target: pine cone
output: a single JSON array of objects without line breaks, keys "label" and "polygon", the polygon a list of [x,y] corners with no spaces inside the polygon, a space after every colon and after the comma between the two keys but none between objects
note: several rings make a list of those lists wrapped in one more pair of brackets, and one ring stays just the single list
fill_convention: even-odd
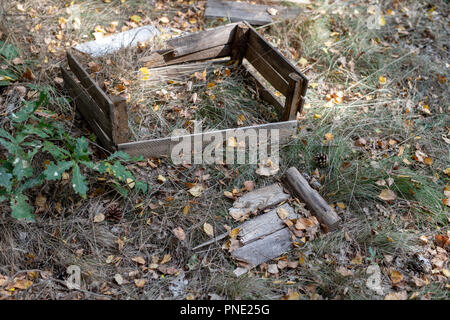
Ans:
[{"label": "pine cone", "polygon": [[317,166],[321,168],[323,168],[327,166],[328,164],[328,158],[326,154],[324,153],[318,153],[314,155],[313,159]]},{"label": "pine cone", "polygon": [[124,214],[122,209],[118,203],[116,203],[109,205],[106,209],[105,213],[105,217],[110,220],[116,221],[120,221],[123,217]]}]

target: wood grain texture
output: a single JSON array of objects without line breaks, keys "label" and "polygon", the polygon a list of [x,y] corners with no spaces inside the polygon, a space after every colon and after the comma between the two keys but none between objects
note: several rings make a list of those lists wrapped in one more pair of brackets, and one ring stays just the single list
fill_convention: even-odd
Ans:
[{"label": "wood grain texture", "polygon": [[124,143],[128,142],[128,135],[129,131],[128,122],[128,113],[126,99],[122,97],[118,96],[113,96],[115,97],[111,97],[113,103],[114,113],[113,111],[112,132],[112,139],[115,144]]},{"label": "wood grain texture", "polygon": [[146,67],[151,67],[151,68],[170,65],[188,62],[192,62],[219,58],[229,56],[231,53],[232,44],[228,44],[224,45],[221,45],[210,48],[181,56],[173,56],[170,51],[159,53],[155,52],[151,54],[148,58],[145,57],[140,59],[141,62],[145,62]]},{"label": "wood grain texture", "polygon": [[260,264],[280,256],[291,249],[291,237],[290,232],[287,228],[283,228],[261,239],[254,241],[231,252],[231,256],[236,259],[249,263],[253,267],[257,266]]},{"label": "wood grain texture", "polygon": [[247,25],[243,24],[237,24],[236,29],[233,41],[231,55],[231,59],[238,62],[239,65],[242,64],[242,61],[245,55],[245,53],[247,49],[248,38],[249,34],[249,28]]},{"label": "wood grain texture", "polygon": [[306,79],[306,77],[285,57],[275,48],[262,37],[255,29],[250,26],[249,45],[256,51],[265,59],[270,62],[271,65],[287,82],[291,73],[295,73],[299,74],[302,78]]},{"label": "wood grain texture", "polygon": [[291,73],[290,76],[288,90],[286,97],[285,106],[282,119],[283,121],[296,119],[297,111],[300,109],[303,102],[302,91],[302,78],[296,73]]},{"label": "wood grain texture", "polygon": [[262,56],[257,49],[256,49],[250,44],[248,44],[245,56],[249,63],[253,65],[257,70],[273,87],[284,95],[286,95],[288,91],[288,81],[273,67],[271,63]]},{"label": "wood grain texture", "polygon": [[178,57],[215,47],[233,43],[232,42],[234,37],[235,29],[237,24],[234,23],[210,29],[178,37],[167,40],[166,43],[173,51],[172,53],[173,57]]},{"label": "wood grain texture", "polygon": [[320,222],[328,227],[328,230],[333,231],[338,229],[341,219],[320,195],[316,190],[312,189],[306,180],[295,167],[291,167],[286,172],[283,178],[288,188],[302,200],[311,210]]},{"label": "wood grain texture", "polygon": [[294,210],[287,202],[279,207],[275,208],[267,213],[261,214],[250,220],[243,223],[239,228],[239,232],[238,237],[242,245],[245,245],[251,242],[275,232],[286,227],[284,223],[279,217],[277,211],[281,208],[285,209],[289,214],[287,219],[295,219],[299,217]]},{"label": "wood grain texture", "polygon": [[[205,13],[205,18],[209,19],[224,18],[228,18],[231,22],[246,21],[253,25],[263,25],[271,23],[275,20],[280,19],[292,19],[298,16],[301,11],[299,8],[289,8],[278,6],[273,6],[254,4],[243,2],[239,2],[215,0],[208,0],[208,1]],[[274,8],[278,10],[277,15],[273,16],[269,14],[267,10],[269,8]]]},{"label": "wood grain texture", "polygon": [[127,153],[133,156],[141,155],[145,157],[162,157],[171,155],[172,148],[178,144],[184,138],[193,141],[196,136],[202,136],[203,146],[204,148],[212,141],[217,134],[221,134],[225,138],[228,131],[230,133],[238,129],[244,130],[253,129],[258,133],[262,129],[266,130],[279,129],[279,138],[281,143],[290,139],[297,131],[298,122],[295,120],[291,121],[273,123],[232,129],[227,129],[188,135],[184,136],[169,137],[135,142],[123,143],[118,145],[118,149]]},{"label": "wood grain texture", "polygon": [[71,53],[67,50],[67,57],[69,66],[71,70],[91,96],[101,108],[108,118],[112,120],[111,116],[113,111],[113,104],[111,100],[108,96],[89,75],[86,71]]},{"label": "wood grain texture", "polygon": [[282,187],[278,184],[273,184],[266,187],[255,190],[243,195],[233,203],[233,207],[229,209],[229,215],[238,220],[242,217],[250,213],[253,213],[271,207],[280,203],[290,198],[290,195],[284,191]]},{"label": "wood grain texture", "polygon": [[115,146],[108,135],[104,131],[96,120],[92,110],[95,108],[99,108],[92,99],[89,95],[87,91],[71,77],[67,71],[62,67],[60,67],[65,86],[74,102],[75,102],[77,108],[83,117],[88,123],[91,128],[99,140],[103,147],[110,151],[115,151]]}]

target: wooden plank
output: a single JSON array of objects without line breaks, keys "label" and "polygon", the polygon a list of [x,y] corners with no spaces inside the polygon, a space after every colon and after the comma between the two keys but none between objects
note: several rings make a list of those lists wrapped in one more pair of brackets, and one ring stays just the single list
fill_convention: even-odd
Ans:
[{"label": "wooden plank", "polygon": [[[273,6],[254,4],[243,2],[236,2],[216,0],[208,0],[207,6],[205,12],[205,18],[209,19],[224,18],[228,18],[231,22],[246,21],[253,25],[263,25],[271,23],[275,20],[280,19],[291,19],[296,18],[301,11],[301,8],[289,8],[278,6]],[[279,10],[278,11],[277,15],[273,16],[269,14],[267,9],[272,8]]]},{"label": "wooden plank", "polygon": [[333,231],[339,228],[339,226],[341,219],[320,195],[316,190],[312,189],[306,180],[295,167],[291,167],[286,172],[283,178],[290,190],[291,190],[309,207],[320,222],[328,227],[328,230]]},{"label": "wooden plank", "polygon": [[[87,111],[90,113],[90,118],[93,118],[106,134],[110,137],[112,137],[112,124],[103,112],[102,110],[90,96],[84,91],[82,91],[84,101],[86,101],[85,105],[89,106]],[[76,88],[80,85],[71,77],[64,79],[68,86],[75,87],[76,92],[81,91]],[[63,75],[68,72],[66,70],[62,71]]]},{"label": "wooden plank", "polygon": [[69,51],[67,51],[67,57],[69,66],[71,70],[76,76],[83,86],[97,103],[101,108],[108,118],[112,120],[113,104],[111,100],[108,96],[89,75],[86,71],[81,65]]},{"label": "wooden plank", "polygon": [[297,219],[299,216],[291,206],[287,203],[286,203],[272,210],[243,223],[239,228],[239,232],[238,237],[242,245],[245,245],[251,242],[275,232],[286,227],[284,223],[279,217],[277,211],[281,208],[285,209],[289,214],[287,219]]},{"label": "wooden plank", "polygon": [[263,83],[258,79],[257,75],[247,68],[247,66],[243,65],[244,70],[242,71],[245,73],[245,77],[252,81],[256,88],[259,98],[267,102],[275,107],[279,116],[280,121],[281,120],[284,107],[279,100],[271,91],[267,89]]},{"label": "wooden plank", "polygon": [[213,59],[229,56],[231,53],[231,45],[229,44],[214,47],[200,51],[188,54],[181,56],[174,57],[170,52],[160,54],[156,52],[152,53],[150,56],[141,58],[139,62],[145,62],[146,67],[158,67],[187,62],[202,61],[202,60]]},{"label": "wooden plank", "polygon": [[251,63],[266,80],[271,83],[274,88],[280,92],[285,95],[287,94],[289,85],[287,80],[281,76],[278,72],[263,56],[259,54],[257,50],[249,43],[247,49],[245,56],[249,63]]},{"label": "wooden plank", "polygon": [[288,228],[284,228],[261,239],[254,241],[231,252],[231,256],[239,260],[249,263],[252,268],[263,263],[280,256],[291,249],[291,235]]},{"label": "wooden plank", "polygon": [[286,96],[285,107],[283,114],[282,120],[286,121],[287,120],[294,120],[297,116],[297,112],[301,107],[303,103],[302,88],[302,78],[296,73],[290,73],[289,87],[288,92]]},{"label": "wooden plank", "polygon": [[102,56],[116,52],[124,48],[129,48],[136,47],[139,42],[144,42],[152,39],[161,32],[152,25],[147,25],[141,27],[135,28],[97,40],[91,41],[76,45],[74,48],[79,51],[97,57]]},{"label": "wooden plank", "polygon": [[112,139],[115,144],[123,143],[128,142],[128,135],[129,131],[128,122],[128,112],[127,107],[126,98],[118,96],[114,96],[112,99],[114,107],[114,113],[113,111],[114,118],[112,122]]},{"label": "wooden plank", "polygon": [[247,25],[243,24],[238,24],[236,28],[235,35],[233,40],[231,56],[231,60],[238,61],[238,64],[241,65],[247,49],[248,38],[249,32],[249,28]]},{"label": "wooden plank", "polygon": [[292,73],[296,73],[300,75],[306,81],[306,77],[286,58],[275,48],[262,37],[255,29],[250,26],[249,45],[263,57],[267,61],[268,61],[275,71],[276,70],[287,82],[289,79],[289,75]]},{"label": "wooden plank", "polygon": [[165,42],[173,51],[171,54],[175,57],[177,57],[204,50],[215,47],[233,43],[232,42],[234,37],[235,29],[237,24],[234,23],[214,28],[170,39]]},{"label": "wooden plank", "polygon": [[229,213],[235,220],[239,220],[247,214],[256,212],[260,210],[271,207],[286,200],[290,198],[290,195],[284,191],[282,187],[278,184],[273,184],[266,187],[255,190],[244,195],[238,199],[233,203],[233,207],[229,209]]},{"label": "wooden plank", "polygon": [[65,85],[68,90],[70,95],[74,101],[77,108],[83,117],[88,123],[101,143],[107,150],[112,151],[116,148],[115,147],[111,140],[106,133],[105,133],[92,115],[92,107],[94,102],[89,95],[82,86],[77,83],[61,65],[61,70],[62,76],[64,80]]},{"label": "wooden plank", "polygon": [[[268,132],[272,129],[279,129],[279,139],[281,143],[290,139],[297,131],[297,120],[293,121],[280,122],[246,127],[220,130],[213,131],[182,136],[170,137],[140,141],[136,142],[124,143],[118,145],[118,149],[128,153],[133,156],[141,155],[148,158],[170,156],[173,147],[177,145],[182,139],[191,139],[192,142],[196,136],[202,136],[203,146],[204,147],[212,141],[214,140],[215,135],[220,134],[225,138],[227,133],[231,134],[235,130],[241,129],[242,130],[254,129],[258,135],[259,130],[268,130]],[[270,142],[270,137],[267,141]]]}]

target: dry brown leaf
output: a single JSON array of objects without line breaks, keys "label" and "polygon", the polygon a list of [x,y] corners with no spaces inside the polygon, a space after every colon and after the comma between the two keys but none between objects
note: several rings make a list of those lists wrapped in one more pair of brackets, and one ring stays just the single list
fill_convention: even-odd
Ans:
[{"label": "dry brown leaf", "polygon": [[244,184],[245,188],[247,191],[251,191],[254,190],[254,182],[252,181],[245,181]]},{"label": "dry brown leaf", "polygon": [[208,223],[205,222],[203,226],[204,231],[208,236],[213,237],[214,235],[214,230],[212,225]]},{"label": "dry brown leaf", "polygon": [[94,217],[94,222],[98,223],[104,221],[105,219],[105,215],[102,213],[97,213]]},{"label": "dry brown leaf", "polygon": [[188,190],[191,195],[195,197],[197,197],[201,195],[204,189],[205,188],[201,185],[197,184]]},{"label": "dry brown leaf", "polygon": [[114,279],[118,285],[122,285],[124,281],[122,276],[119,274],[115,274]]},{"label": "dry brown leaf", "polygon": [[162,259],[160,263],[160,264],[164,264],[170,261],[171,259],[171,255],[169,254],[165,254]]},{"label": "dry brown leaf", "polygon": [[390,278],[393,285],[396,285],[403,281],[403,275],[399,272],[397,270],[393,270],[390,274]]},{"label": "dry brown leaf", "polygon": [[353,276],[354,275],[353,271],[346,268],[344,266],[340,266],[340,267],[336,269],[336,272],[340,274],[345,277],[349,276]]},{"label": "dry brown leaf", "polygon": [[134,284],[135,282],[136,287],[141,288],[143,288],[147,282],[147,280],[145,279],[134,279]]},{"label": "dry brown leaf", "polygon": [[379,198],[386,201],[391,201],[396,199],[397,197],[396,193],[389,189],[385,189],[381,191],[380,195],[378,195]]},{"label": "dry brown leaf", "polygon": [[145,260],[142,256],[138,256],[131,259],[131,260],[139,264],[143,265],[147,262]]},{"label": "dry brown leaf", "polygon": [[185,240],[185,234],[184,230],[180,227],[176,227],[178,228],[173,229],[173,232],[177,238],[181,241]]},{"label": "dry brown leaf", "polygon": [[284,208],[281,207],[277,209],[277,213],[280,219],[282,220],[286,219],[289,215],[289,212]]}]

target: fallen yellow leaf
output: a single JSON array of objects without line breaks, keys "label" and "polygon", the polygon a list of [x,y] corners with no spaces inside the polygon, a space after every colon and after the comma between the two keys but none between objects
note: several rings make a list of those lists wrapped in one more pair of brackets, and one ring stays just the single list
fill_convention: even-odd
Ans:
[{"label": "fallen yellow leaf", "polygon": [[134,15],[130,17],[130,20],[136,23],[139,23],[141,21],[141,17],[137,15]]},{"label": "fallen yellow leaf", "polygon": [[385,189],[381,191],[380,195],[378,195],[379,198],[386,201],[391,201],[396,199],[397,197],[397,195],[391,190],[389,189]]},{"label": "fallen yellow leaf", "polygon": [[214,232],[213,227],[211,224],[205,222],[203,226],[204,231],[208,236],[212,237],[214,236]]}]

